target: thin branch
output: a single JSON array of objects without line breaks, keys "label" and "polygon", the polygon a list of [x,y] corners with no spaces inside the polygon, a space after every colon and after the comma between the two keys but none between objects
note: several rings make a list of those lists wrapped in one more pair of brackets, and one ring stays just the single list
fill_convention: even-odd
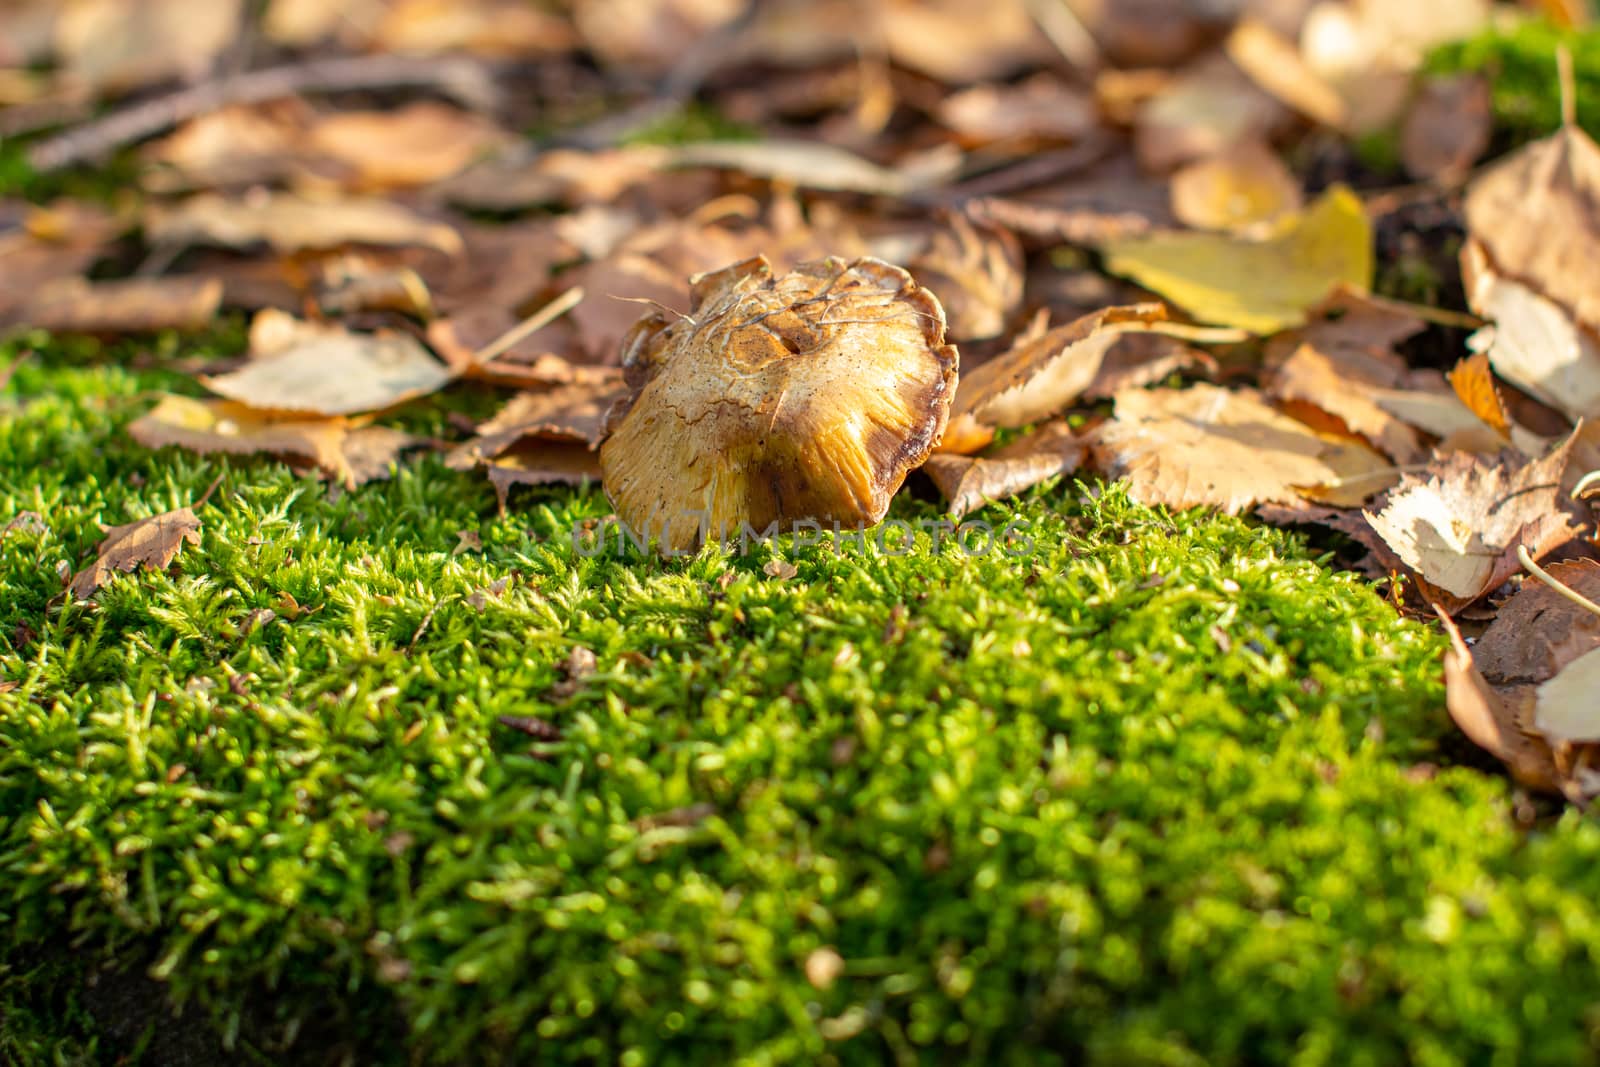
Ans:
[{"label": "thin branch", "polygon": [[563,293],[518,324],[473,354],[473,364],[480,367],[503,354],[520,341],[570,310],[583,300],[585,293],[581,287],[576,286]]},{"label": "thin branch", "polygon": [[190,119],[233,105],[257,103],[302,94],[413,86],[430,86],[470,107],[491,111],[500,97],[489,70],[478,61],[457,57],[430,59],[394,54],[323,59],[270,68],[207,82],[125,108],[41,142],[30,150],[28,160],[35,171],[47,172],[100,157],[118,148],[149,138]]}]

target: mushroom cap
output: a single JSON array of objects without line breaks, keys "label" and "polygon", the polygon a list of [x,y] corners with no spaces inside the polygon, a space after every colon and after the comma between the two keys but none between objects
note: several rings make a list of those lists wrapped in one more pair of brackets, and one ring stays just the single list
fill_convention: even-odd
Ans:
[{"label": "mushroom cap", "polygon": [[957,375],[958,351],[945,342],[945,317],[938,300],[903,269],[872,258],[819,260],[776,278],[763,256],[691,278],[691,313],[674,321],[658,311],[639,320],[623,343],[624,375],[633,392],[613,409],[600,459],[606,493],[629,530],[657,537],[663,550],[691,549],[706,536],[738,536],[743,522],[759,532],[778,522],[779,533],[804,520],[855,527],[879,522],[909,470],[921,464],[944,432]]}]

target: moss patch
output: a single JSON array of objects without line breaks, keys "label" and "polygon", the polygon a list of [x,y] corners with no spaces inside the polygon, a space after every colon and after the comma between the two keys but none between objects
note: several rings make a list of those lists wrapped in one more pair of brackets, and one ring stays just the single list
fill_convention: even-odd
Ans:
[{"label": "moss patch", "polygon": [[1600,29],[1564,30],[1542,20],[1527,20],[1508,28],[1490,28],[1467,40],[1439,47],[1427,58],[1426,69],[1432,73],[1484,72],[1491,79],[1493,112],[1499,139],[1498,148],[1502,150],[1554,133],[1561,125],[1561,108],[1556,56],[1558,47],[1565,44],[1573,58],[1577,118],[1580,125],[1592,136],[1600,137]]},{"label": "moss patch", "polygon": [[[49,532],[12,529],[0,542],[0,678],[22,683],[0,699],[0,1057],[30,1062],[57,1035],[89,1063],[145,1048],[165,1018],[147,997],[148,1026],[110,1033],[82,969],[137,966],[198,1007],[186,1024],[226,1034],[265,1060],[287,1039],[313,1062],[328,1058],[328,1025],[368,1063],[420,1058],[523,1062],[687,1063],[740,1054],[750,1062],[1039,1062],[1041,1055],[1104,1063],[1571,1063],[1592,1060],[1600,828],[1570,812],[1532,833],[1518,823],[1501,774],[1470,765],[1442,710],[1435,633],[1397,618],[1359,579],[1331,571],[1292,536],[1234,519],[1150,512],[1110,489],[1062,482],[983,517],[1027,522],[1031,554],[974,556],[921,539],[910,553],[791,546],[666,562],[573,551],[570,527],[609,511],[598,491],[531,491],[501,518],[488,487],[429,458],[355,494],[340,495],[271,461],[224,461],[133,447],[119,432],[153,389],[180,386],[156,343],[148,370],[127,369],[135,353],[44,345],[0,397],[0,521],[36,510]],[[65,602],[60,574],[92,559],[99,528],[193,501],[221,473],[202,536],[171,571],[116,580],[91,608]],[[546,741],[500,724],[501,716],[537,716],[560,732]],[[596,673],[569,679],[563,665],[577,645],[596,653]],[[467,397],[415,406],[406,419],[426,427]],[[913,524],[936,510],[904,496],[893,514]],[[776,552],[799,567],[786,581],[762,569]],[[41,944],[75,963],[43,977]],[[831,985],[818,980],[830,947],[844,963]],[[463,529],[479,533],[484,549],[453,555]]]}]

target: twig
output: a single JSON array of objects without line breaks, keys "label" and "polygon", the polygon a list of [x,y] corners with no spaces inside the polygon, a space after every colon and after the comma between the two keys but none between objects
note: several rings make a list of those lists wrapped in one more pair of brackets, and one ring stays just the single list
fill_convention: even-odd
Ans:
[{"label": "twig", "polygon": [[1569,129],[1576,126],[1576,92],[1572,58],[1569,50],[1565,44],[1557,45],[1556,54],[1562,122],[1562,126]]},{"label": "twig", "polygon": [[524,338],[553,321],[581,302],[585,294],[581,286],[574,286],[535,312],[526,319],[475,352],[472,359],[474,365],[481,366],[499,357]]},{"label": "twig", "polygon": [[151,137],[188,120],[231,105],[255,103],[312,92],[332,92],[410,86],[430,86],[470,107],[491,111],[500,94],[484,64],[460,57],[422,58],[410,56],[376,55],[325,59],[275,67],[208,82],[125,108],[42,142],[30,149],[28,160],[35,171],[46,172],[97,158],[119,147]]},{"label": "twig", "polygon": [[1082,71],[1091,72],[1099,66],[1099,49],[1094,39],[1070,4],[1059,0],[1028,0],[1027,5],[1030,16],[1054,47],[1075,67]]},{"label": "twig", "polygon": [[1535,562],[1524,545],[1517,545],[1517,557],[1522,566],[1541,582],[1566,599],[1600,617],[1600,606],[1555,578]]}]

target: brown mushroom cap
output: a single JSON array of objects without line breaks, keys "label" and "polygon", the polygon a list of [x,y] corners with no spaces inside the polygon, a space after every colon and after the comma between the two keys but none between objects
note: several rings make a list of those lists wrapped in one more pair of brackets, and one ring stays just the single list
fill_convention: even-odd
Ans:
[{"label": "brown mushroom cap", "polygon": [[625,375],[634,392],[614,409],[600,458],[606,492],[628,528],[658,538],[662,549],[694,548],[706,530],[713,537],[739,536],[742,522],[760,532],[776,521],[781,532],[804,520],[853,527],[877,523],[909,470],[923,462],[944,431],[957,374],[957,351],[945,342],[945,318],[938,300],[900,268],[872,258],[812,261],[776,279],[763,256],[692,278],[691,313],[673,322],[657,311],[637,323],[623,344]]}]

